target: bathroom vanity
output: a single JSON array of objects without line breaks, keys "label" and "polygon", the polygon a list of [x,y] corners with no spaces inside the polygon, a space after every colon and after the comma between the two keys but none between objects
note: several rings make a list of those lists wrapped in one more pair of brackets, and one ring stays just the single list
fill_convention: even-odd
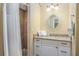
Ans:
[{"label": "bathroom vanity", "polygon": [[71,51],[72,47],[72,45],[71,47],[72,43],[71,38],[68,36],[34,36],[34,41],[33,48],[33,52],[34,56],[71,56],[72,52],[71,54],[72,50]]}]

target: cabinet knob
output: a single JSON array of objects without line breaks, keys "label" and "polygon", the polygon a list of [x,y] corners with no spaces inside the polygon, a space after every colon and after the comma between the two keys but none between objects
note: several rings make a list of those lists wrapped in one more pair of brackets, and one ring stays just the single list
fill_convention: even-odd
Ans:
[{"label": "cabinet knob", "polygon": [[56,48],[58,48],[57,46]]},{"label": "cabinet knob", "polygon": [[41,40],[37,40],[35,41],[39,41]]},{"label": "cabinet knob", "polygon": [[67,53],[67,51],[60,51],[63,53]]},{"label": "cabinet knob", "polygon": [[67,45],[67,43],[66,43],[62,43],[60,44]]}]

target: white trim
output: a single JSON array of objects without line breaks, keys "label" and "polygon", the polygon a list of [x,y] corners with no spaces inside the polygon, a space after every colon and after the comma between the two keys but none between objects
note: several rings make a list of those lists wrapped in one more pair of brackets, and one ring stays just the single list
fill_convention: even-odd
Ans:
[{"label": "white trim", "polygon": [[28,13],[27,16],[28,14],[27,21],[27,55],[30,55],[30,5],[31,4],[27,5],[28,11],[27,9]]},{"label": "white trim", "polygon": [[[25,4],[19,4],[20,6],[19,8],[23,9],[23,10],[27,10],[27,54],[28,56],[30,55],[30,5],[28,4],[25,5]],[[26,9],[26,7],[28,8]],[[28,9],[28,10],[27,9]]]}]

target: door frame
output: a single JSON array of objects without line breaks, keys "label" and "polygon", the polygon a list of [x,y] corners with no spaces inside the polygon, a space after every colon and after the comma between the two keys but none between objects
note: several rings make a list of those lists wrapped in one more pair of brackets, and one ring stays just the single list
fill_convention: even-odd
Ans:
[{"label": "door frame", "polygon": [[[18,4],[21,6],[18,8],[21,8],[25,10],[26,6],[27,8],[27,56],[31,55],[30,54],[30,4],[26,3],[27,4]],[[19,21],[19,23],[20,23],[20,22]],[[22,44],[22,43],[21,42],[21,44]]]}]

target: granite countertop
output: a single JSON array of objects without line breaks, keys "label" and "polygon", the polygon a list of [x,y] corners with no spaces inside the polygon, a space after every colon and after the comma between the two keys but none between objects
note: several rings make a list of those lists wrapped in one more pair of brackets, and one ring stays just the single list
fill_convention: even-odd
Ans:
[{"label": "granite countertop", "polygon": [[36,36],[35,34],[34,38],[39,39],[46,39],[50,40],[48,39],[53,40],[66,41],[71,42],[72,41],[70,37],[66,35],[67,36],[63,35],[65,36],[58,35],[60,36],[57,35],[56,37],[56,35],[52,36]]}]

